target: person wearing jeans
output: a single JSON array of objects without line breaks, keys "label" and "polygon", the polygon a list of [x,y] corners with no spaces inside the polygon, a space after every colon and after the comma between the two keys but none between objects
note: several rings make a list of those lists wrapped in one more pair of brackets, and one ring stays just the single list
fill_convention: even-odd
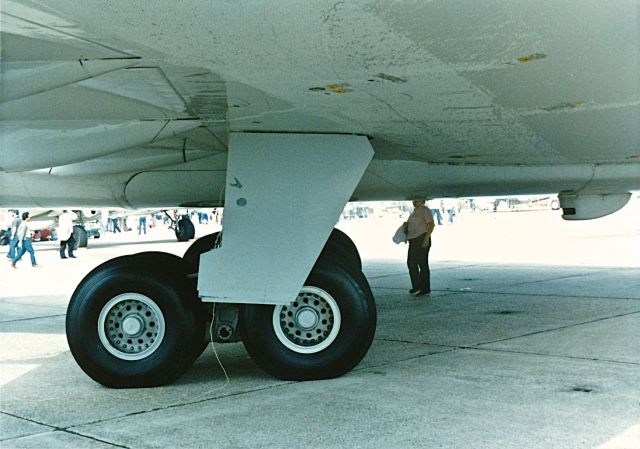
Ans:
[{"label": "person wearing jeans", "polygon": [[31,237],[28,233],[28,222],[30,218],[28,212],[24,212],[22,215],[22,222],[19,227],[17,233],[20,244],[20,248],[17,253],[12,260],[12,268],[17,268],[16,264],[22,257],[26,252],[29,252],[32,266],[37,267],[38,266],[36,261],[35,254],[31,241]]},{"label": "person wearing jeans", "polygon": [[9,249],[8,253],[6,257],[12,260],[15,256],[17,251],[16,249],[18,244],[18,228],[22,221],[19,216],[17,211],[11,210],[13,218],[11,225],[8,231],[9,235]]}]

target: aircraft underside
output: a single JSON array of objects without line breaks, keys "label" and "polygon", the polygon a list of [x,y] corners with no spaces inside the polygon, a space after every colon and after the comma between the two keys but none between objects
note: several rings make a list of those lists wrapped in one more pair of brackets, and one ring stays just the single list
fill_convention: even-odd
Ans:
[{"label": "aircraft underside", "polygon": [[376,306],[352,241],[333,228],[346,201],[557,193],[566,219],[592,219],[623,208],[634,190],[640,190],[640,60],[637,0],[622,0],[613,7],[600,2],[502,1],[377,2],[283,1],[260,7],[251,2],[156,2],[146,8],[137,2],[50,0],[27,2],[4,0],[1,5],[0,208],[128,208],[225,207],[224,232],[195,241],[183,258],[155,252],[117,258],[91,271],[74,292],[67,314],[67,334],[72,353],[85,372],[99,382],[114,387],[162,385],[175,379],[199,356],[207,339],[224,342],[242,340],[251,356],[272,375],[289,379],[316,379],[343,375],[363,358],[375,334]]}]

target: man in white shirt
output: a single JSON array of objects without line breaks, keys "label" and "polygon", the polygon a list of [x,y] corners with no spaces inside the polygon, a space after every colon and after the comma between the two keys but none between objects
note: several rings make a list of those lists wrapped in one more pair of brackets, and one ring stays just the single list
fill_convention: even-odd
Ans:
[{"label": "man in white shirt", "polygon": [[60,255],[61,259],[66,259],[65,250],[68,247],[68,253],[70,258],[75,258],[73,252],[75,244],[75,240],[73,234],[73,221],[78,217],[73,211],[64,210],[62,215],[59,216],[58,232],[58,236],[60,243]]},{"label": "man in white shirt", "polygon": [[428,261],[428,257],[431,244],[431,235],[435,227],[432,211],[425,204],[424,199],[413,199],[414,210],[411,214],[407,222],[407,236],[409,243],[409,247],[407,261],[412,287],[409,293],[415,296],[424,296],[429,295],[431,291],[430,284],[430,273]]}]

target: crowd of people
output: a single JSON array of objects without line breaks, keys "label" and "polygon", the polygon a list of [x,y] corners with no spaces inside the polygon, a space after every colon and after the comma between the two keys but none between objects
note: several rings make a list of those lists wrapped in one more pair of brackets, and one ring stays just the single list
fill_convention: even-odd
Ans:
[{"label": "crowd of people", "polygon": [[[73,230],[79,216],[71,210],[63,210],[62,214],[57,217],[57,226],[51,230],[47,228],[35,230],[30,228],[29,223],[31,219],[29,211],[21,212],[11,208],[2,220],[1,244],[7,244],[9,248],[6,257],[11,263],[11,267],[16,269],[18,264],[25,254],[29,253],[32,266],[38,268],[33,242],[39,240],[57,240],[59,244],[59,253],[61,259],[77,258],[75,252],[78,242]],[[121,215],[113,217],[105,216],[95,228],[100,227],[102,232],[110,232],[115,234],[133,230],[131,226],[135,226],[138,235],[147,235],[147,228],[162,225],[170,226],[182,216],[177,209],[166,213],[131,215],[133,216]],[[211,222],[220,223],[222,218],[222,211],[217,209],[207,210],[191,211],[187,214],[192,221],[205,225]],[[42,238],[46,231],[49,238]]]}]

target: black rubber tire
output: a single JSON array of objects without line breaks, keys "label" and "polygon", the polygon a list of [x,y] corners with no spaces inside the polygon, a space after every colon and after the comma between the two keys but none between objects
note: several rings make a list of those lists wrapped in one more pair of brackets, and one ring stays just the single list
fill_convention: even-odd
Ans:
[{"label": "black rubber tire", "polygon": [[192,273],[183,259],[178,256],[172,254],[156,251],[149,251],[127,256],[126,263],[135,265],[139,264],[147,266],[153,266],[167,275],[172,276],[176,275],[182,279],[186,278],[186,282],[191,286],[191,292],[190,297],[196,297],[198,305],[193,308],[194,317],[196,321],[196,335],[192,347],[193,350],[189,356],[195,361],[202,353],[206,348],[210,340],[207,324],[211,319],[211,304],[204,304],[199,300],[197,292],[197,277],[192,278],[186,277]]},{"label": "black rubber tire", "polygon": [[350,238],[342,231],[336,228],[334,228],[321,253],[319,260],[328,256],[330,256],[343,262],[342,264],[347,265],[357,272],[362,271],[362,261],[356,246]]},{"label": "black rubber tire", "polygon": [[187,216],[183,216],[176,224],[175,234],[178,241],[180,242],[184,242],[194,238],[195,236],[195,227],[193,223]]},{"label": "black rubber tire", "polygon": [[[216,232],[202,237],[192,243],[183,256],[183,265],[188,273],[191,275],[190,280],[193,286],[193,288],[197,290],[197,275],[199,271],[200,255],[205,252],[213,248],[218,238],[219,232]],[[202,315],[204,320],[210,322],[212,319],[212,303],[202,304]],[[207,347],[211,337],[209,336],[208,330],[201,346],[195,346],[200,348],[198,354],[201,354]]]},{"label": "black rubber tire", "polygon": [[329,346],[319,352],[308,354],[301,353],[288,348],[278,339],[274,330],[273,321],[274,305],[245,305],[241,327],[245,348],[256,363],[269,374],[284,380],[308,380],[334,378],[343,375],[355,367],[366,354],[372,342],[376,327],[376,308],[372,293],[364,275],[352,272],[350,268],[330,260],[322,260],[317,262],[304,285],[318,287],[330,294],[338,305],[342,321],[336,338]]},{"label": "black rubber tire", "polygon": [[214,247],[219,235],[219,231],[202,237],[201,237],[192,243],[183,256],[183,257],[188,273],[198,273],[199,268],[200,256],[201,254],[210,250]]},{"label": "black rubber tire", "polygon": [[87,230],[83,226],[79,225],[74,225],[73,228],[74,246],[74,250],[79,248],[86,248],[88,244]]},{"label": "black rubber tire", "polygon": [[[183,265],[180,258],[164,253],[142,253],[142,255],[124,256],[106,262],[89,273],[75,290],[67,310],[66,323],[67,338],[72,354],[82,370],[94,380],[108,387],[119,388],[151,387],[166,384],[173,381],[187,370],[199,354],[200,342],[204,333],[204,324],[201,313],[201,305],[193,288],[177,267]],[[101,311],[111,299],[122,293],[139,293],[151,299],[160,310],[165,321],[165,335],[159,347],[147,357],[133,361],[117,357],[108,351],[99,337],[97,325]]]}]

